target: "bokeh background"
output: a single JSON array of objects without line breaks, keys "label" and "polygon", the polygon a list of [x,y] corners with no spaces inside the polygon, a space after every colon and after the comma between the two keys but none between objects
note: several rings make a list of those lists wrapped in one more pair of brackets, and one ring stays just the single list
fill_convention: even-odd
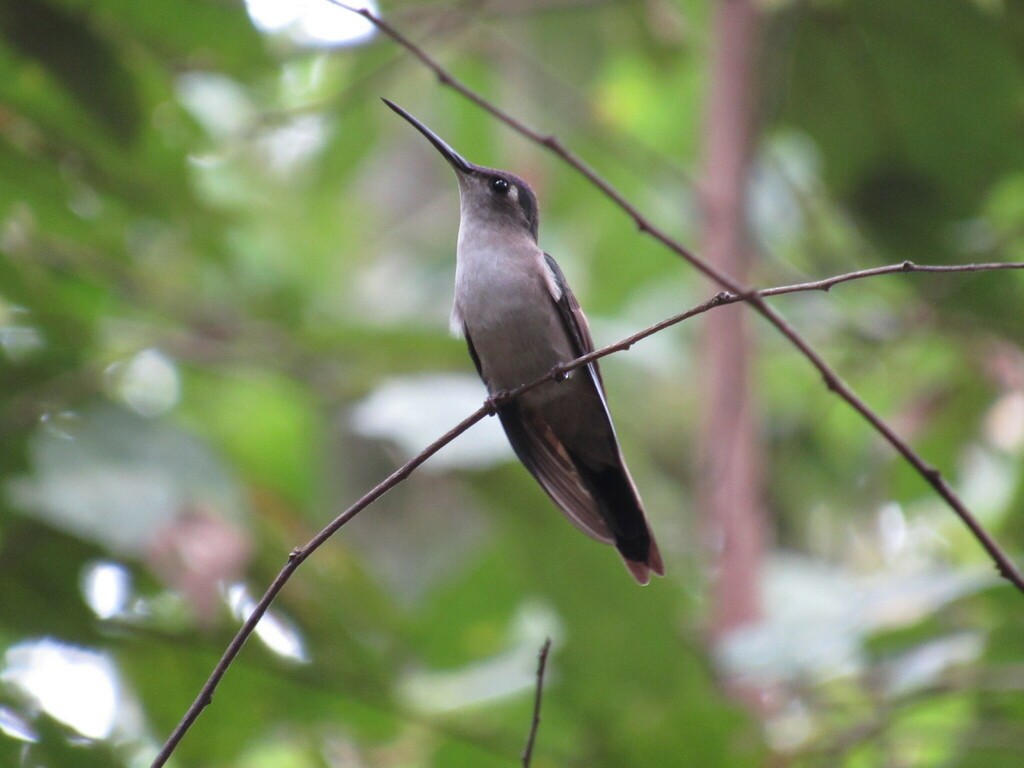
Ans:
[{"label": "bokeh background", "polygon": [[[463,343],[448,336],[459,200],[451,172],[423,140],[378,101],[384,95],[412,110],[475,162],[517,170],[541,198],[541,244],[560,261],[602,345],[705,299],[718,289],[648,238],[576,173],[443,87],[405,52],[353,14],[316,0],[8,0],[0,4],[0,766],[145,766],[189,704],[247,611],[296,545],[483,401]],[[516,462],[493,418],[475,427],[317,551],[292,579],[173,758],[174,766],[279,768],[515,766],[529,726],[537,649],[554,638],[535,766],[908,766],[1019,767],[1024,755],[1024,597],[1003,583],[957,518],[770,327],[750,316],[731,370],[706,343],[719,311],[654,337],[602,364],[619,435],[661,543],[669,575],[641,589],[613,554],[570,527]],[[750,41],[740,199],[746,281],[770,286],[903,260],[950,263],[1024,259],[1024,4],[1010,0],[767,0],[747,6],[757,25]],[[444,0],[384,3],[377,10],[483,95],[574,149],[668,232],[697,248],[706,234],[702,192],[712,180],[716,57],[729,33],[718,3],[695,0]],[[945,276],[897,275],[774,300],[858,392],[935,464],[1010,553],[1023,560],[1024,280],[1015,272]],[[733,427],[747,437],[746,502],[723,537],[702,491],[709,445],[734,445]],[[743,382],[740,424],[719,424],[708,405],[708,371]]]}]

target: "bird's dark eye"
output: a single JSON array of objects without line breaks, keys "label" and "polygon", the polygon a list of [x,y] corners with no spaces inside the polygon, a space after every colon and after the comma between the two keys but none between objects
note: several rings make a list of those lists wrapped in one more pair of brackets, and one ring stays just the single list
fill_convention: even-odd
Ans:
[{"label": "bird's dark eye", "polygon": [[491,190],[496,194],[504,196],[509,192],[510,186],[509,181],[499,177],[491,180],[489,185]]}]

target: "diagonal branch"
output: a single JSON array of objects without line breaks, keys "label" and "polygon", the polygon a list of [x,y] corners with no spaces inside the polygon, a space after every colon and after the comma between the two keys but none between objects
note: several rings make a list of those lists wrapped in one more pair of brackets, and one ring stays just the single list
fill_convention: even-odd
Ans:
[{"label": "diagonal branch", "polygon": [[[533,389],[549,380],[561,378],[565,373],[614,353],[628,350],[636,343],[663,330],[717,307],[750,300],[752,296],[776,296],[816,291],[829,292],[835,285],[883,275],[914,273],[958,273],[1015,270],[1024,271],[1024,262],[977,263],[956,265],[919,265],[909,260],[898,263],[854,271],[818,280],[775,287],[739,294],[723,291],[686,311],[669,317],[620,340],[560,366],[543,378],[492,398],[497,406]],[[1010,579],[1018,588],[1024,590],[1018,580]]]},{"label": "diagonal branch", "polygon": [[228,646],[201,690],[152,763],[152,768],[158,768],[164,765],[179,742],[204,709],[211,703],[215,689],[266,611],[297,568],[330,537],[359,513],[409,476],[417,468],[442,448],[493,411],[490,405],[485,404],[400,467],[333,520],[305,545],[295,549],[289,554],[287,562],[255,606]]},{"label": "diagonal branch", "polygon": [[[479,408],[404,464],[339,515],[306,544],[291,551],[287,561],[229,644],[197,696],[168,738],[152,763],[150,768],[162,768],[189,729],[212,699],[215,690],[260,620],[299,565],[351,519],[409,476],[429,458],[485,417],[495,413],[498,407],[547,382],[563,380],[567,372],[614,353],[628,350],[637,342],[690,318],[717,307],[749,300],[756,294],[734,294],[723,291],[689,310],[666,319],[619,341],[557,367],[544,376],[510,391],[494,394]],[[946,266],[915,265],[911,261],[844,274],[822,280],[766,289],[755,293],[759,296],[826,290],[837,284],[880,275],[904,272],[973,272],[1024,268],[1024,262]],[[991,554],[1001,570],[1005,569],[1015,577],[1007,577],[1024,592],[1024,582],[1009,558],[992,539],[988,539],[993,550]]]},{"label": "diagonal branch", "polygon": [[1003,554],[998,546],[936,468],[927,462],[847,384],[787,320],[763,300],[762,294],[745,288],[729,275],[709,264],[653,223],[609,183],[587,164],[568,149],[554,136],[541,134],[502,110],[457,79],[425,52],[389,23],[365,8],[357,9],[337,0],[328,1],[362,16],[407,50],[438,77],[440,83],[456,91],[525,137],[549,150],[581,174],[632,218],[640,232],[647,234],[732,294],[741,296],[797,348],[821,375],[827,388],[845,401],[871,425],[922,477],[961,519],[995,562],[998,572],[1024,593],[1024,577]]}]

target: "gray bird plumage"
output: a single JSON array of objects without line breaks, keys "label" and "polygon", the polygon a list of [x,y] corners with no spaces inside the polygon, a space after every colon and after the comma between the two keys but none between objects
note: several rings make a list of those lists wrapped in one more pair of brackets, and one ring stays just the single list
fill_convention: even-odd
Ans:
[{"label": "gray bird plumage", "polygon": [[[453,167],[460,188],[460,218],[452,328],[464,335],[478,372],[490,393],[511,389],[546,375],[553,367],[594,350],[588,324],[556,261],[538,247],[538,208],[535,195],[525,181],[510,173],[471,164],[407,111],[384,98],[385,103],[419,130]],[[500,408],[498,414],[515,453],[563,513],[579,528],[597,540],[615,545],[633,577],[645,585],[653,572],[663,576],[664,566],[631,476],[626,468],[607,406],[597,362],[571,371],[563,382],[548,382]]]}]

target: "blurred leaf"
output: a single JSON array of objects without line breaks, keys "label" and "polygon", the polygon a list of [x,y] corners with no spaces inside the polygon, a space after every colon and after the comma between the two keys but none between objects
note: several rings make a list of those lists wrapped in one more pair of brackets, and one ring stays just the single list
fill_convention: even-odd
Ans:
[{"label": "blurred leaf", "polygon": [[81,105],[123,145],[132,142],[138,134],[142,120],[141,107],[136,97],[132,75],[106,43],[90,29],[90,19],[86,15],[70,13],[43,0],[26,0],[16,3],[6,3],[0,6],[0,32],[24,55],[34,59],[79,101]]},{"label": "blurred leaf", "polygon": [[244,513],[237,489],[225,471],[199,441],[162,423],[107,406],[79,411],[62,423],[54,422],[41,428],[31,443],[32,475],[9,482],[6,490],[16,507],[84,540],[96,542],[114,552],[143,559],[164,530],[191,508],[211,508],[215,514],[234,520]]},{"label": "blurred leaf", "polygon": [[7,633],[14,633],[12,637],[55,635],[73,642],[90,643],[96,640],[96,617],[83,602],[79,589],[79,581],[83,564],[103,553],[98,547],[63,534],[58,534],[35,523],[4,524],[4,535],[0,542],[0,569],[8,576],[0,581],[0,601],[5,607],[1,629]]},{"label": "blurred leaf", "polygon": [[225,451],[254,482],[282,493],[296,501],[310,502],[316,491],[314,480],[318,470],[315,457],[322,438],[317,412],[309,393],[289,380],[264,372],[238,371],[226,377],[197,377],[188,421],[210,431]]},{"label": "blurred leaf", "polygon": [[70,732],[67,727],[43,714],[35,718],[32,726],[37,729],[41,737],[39,743],[28,745],[24,750],[19,761],[10,765],[73,766],[84,768],[108,768],[123,762],[116,747],[101,742],[85,740]]},{"label": "blurred leaf", "polygon": [[[778,22],[796,26],[791,72],[798,79],[790,83],[787,109],[796,123],[808,129],[826,156],[826,171],[839,190],[865,202],[864,213],[888,214],[878,231],[895,230],[891,216],[903,212],[912,201],[908,194],[925,195],[916,205],[923,212],[930,205],[946,206],[960,199],[959,211],[969,210],[996,174],[1023,161],[1019,145],[1008,140],[1015,130],[1014,91],[1021,86],[1021,72],[996,14],[986,14],[978,4],[944,0],[912,0],[894,6],[881,0],[855,0],[843,3],[800,7],[797,18],[779,17]],[[891,197],[872,194],[872,188]],[[955,109],[949,101],[955,93]]]},{"label": "blurred leaf", "polygon": [[150,48],[152,53],[177,65],[205,69],[215,69],[248,76],[271,64],[272,60],[267,54],[267,45],[253,27],[239,3],[212,3],[201,0],[148,0],[143,4],[127,0],[59,0],[65,5],[79,9],[88,9],[107,25],[117,29],[119,35]]}]

